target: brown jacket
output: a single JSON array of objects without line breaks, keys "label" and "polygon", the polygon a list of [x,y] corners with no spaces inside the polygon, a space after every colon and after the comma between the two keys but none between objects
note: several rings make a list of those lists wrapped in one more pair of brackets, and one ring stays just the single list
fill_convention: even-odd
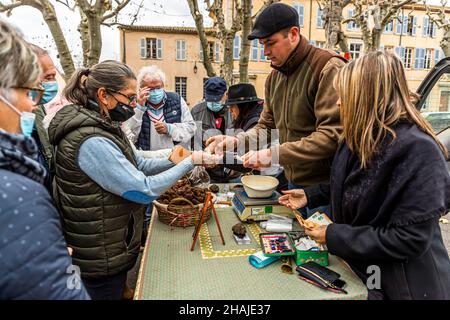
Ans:
[{"label": "brown jacket", "polygon": [[333,86],[333,81],[339,69],[345,65],[345,59],[331,51],[317,48],[309,44],[306,38],[301,37],[299,44],[283,66],[279,68],[274,67],[266,82],[265,89],[265,106],[258,124],[250,131],[238,134],[239,142],[246,142],[247,148],[249,142],[256,141],[258,133],[262,135],[269,134],[270,129],[278,129],[280,144],[272,147],[273,159],[279,159],[279,163],[284,166],[287,179],[292,183],[303,186],[308,186],[322,182],[329,181],[331,164],[342,130],[339,111],[337,105],[338,95]]}]

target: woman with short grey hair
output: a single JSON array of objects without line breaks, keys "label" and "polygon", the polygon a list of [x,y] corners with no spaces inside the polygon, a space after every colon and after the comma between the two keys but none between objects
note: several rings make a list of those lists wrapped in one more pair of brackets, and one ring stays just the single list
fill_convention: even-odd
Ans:
[{"label": "woman with short grey hair", "polygon": [[[68,252],[61,228],[58,213],[52,203],[50,196],[42,184],[46,171],[37,160],[37,147],[31,136],[34,120],[35,105],[43,91],[38,82],[40,70],[36,55],[15,28],[0,18],[0,82],[0,232],[0,300],[11,299],[90,299],[77,274],[73,274],[70,270],[75,270]],[[34,102],[30,97],[30,93],[34,93]]]}]

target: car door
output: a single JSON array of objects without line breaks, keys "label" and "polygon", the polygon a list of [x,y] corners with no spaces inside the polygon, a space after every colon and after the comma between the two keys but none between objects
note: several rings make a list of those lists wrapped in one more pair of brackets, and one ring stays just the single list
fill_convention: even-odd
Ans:
[{"label": "car door", "polygon": [[[420,99],[417,107],[422,113],[426,119],[436,119],[436,121],[428,120],[438,134],[437,135],[444,145],[450,150],[450,117],[447,115],[450,114],[450,57],[446,57],[439,62],[428,74],[422,82],[417,91],[420,96]],[[447,163],[450,171],[450,161]]]}]

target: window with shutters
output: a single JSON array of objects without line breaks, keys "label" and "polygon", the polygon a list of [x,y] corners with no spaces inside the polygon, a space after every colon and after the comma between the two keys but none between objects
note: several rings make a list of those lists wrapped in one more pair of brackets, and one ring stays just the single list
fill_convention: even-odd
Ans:
[{"label": "window with shutters", "polygon": [[176,43],[176,60],[186,61],[186,41],[184,40],[177,40]]},{"label": "window with shutters", "polygon": [[141,41],[141,58],[144,59],[162,59],[162,39],[152,38],[142,38]]},{"label": "window with shutters", "polygon": [[[220,60],[220,44],[212,41],[208,41],[207,48],[211,62],[219,62]],[[204,59],[203,53],[203,49],[201,43],[200,44],[200,60],[203,61]]]},{"label": "window with shutters", "polygon": [[304,26],[304,6],[303,4],[295,3],[293,5],[294,8],[297,12],[299,16],[299,26],[302,27]]},{"label": "window with shutters", "polygon": [[175,77],[175,92],[179,94],[186,102],[187,100],[187,93],[186,95],[187,89],[187,77]]},{"label": "window with shutters", "polygon": [[[359,30],[359,29],[355,22],[353,21],[352,21],[347,24],[347,29],[350,30]],[[354,10],[353,9],[349,9],[348,12],[348,17],[349,19],[353,17],[354,13]]]},{"label": "window with shutters", "polygon": [[436,37],[437,27],[435,22],[430,21],[429,17],[426,16],[425,18],[424,16],[422,30],[423,30],[422,35],[424,37]]},{"label": "window with shutters", "polygon": [[416,34],[416,30],[417,18],[413,16],[408,16],[406,20],[407,22],[406,26],[406,30],[405,34],[412,36],[415,36]]}]

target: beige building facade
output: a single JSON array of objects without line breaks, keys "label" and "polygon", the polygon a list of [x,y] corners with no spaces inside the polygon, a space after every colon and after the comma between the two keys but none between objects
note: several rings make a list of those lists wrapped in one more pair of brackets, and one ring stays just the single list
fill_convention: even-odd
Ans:
[{"label": "beige building facade", "polygon": [[[196,28],[191,27],[127,26],[120,26],[121,60],[130,66],[137,73],[143,66],[156,64],[166,73],[166,89],[180,93],[191,107],[203,99],[203,84],[208,75],[202,63],[202,52]],[[412,5],[404,8],[396,19],[386,26],[381,39],[381,49],[393,50],[402,58],[407,72],[407,76],[411,89],[415,90],[429,71],[443,56],[443,52],[438,46],[443,33],[429,19],[423,5]],[[323,20],[321,18],[322,12],[316,0],[281,1],[294,7],[299,14],[302,35],[308,38],[313,45],[324,48],[326,39]],[[264,98],[264,83],[271,69],[270,62],[265,59],[262,46],[255,39],[251,44],[249,60],[249,80],[255,86],[260,97]],[[426,105],[427,111],[450,111],[450,88],[448,79],[443,79],[433,91]],[[365,51],[359,27],[352,22],[342,26],[348,40],[351,58],[357,58]],[[213,65],[218,75],[223,52],[219,40],[215,38],[213,30],[207,29],[209,45],[208,53],[213,61]],[[241,38],[238,33],[235,39],[233,48],[235,84],[239,81],[239,59]],[[224,1],[226,12],[226,23],[231,24],[232,9],[231,1]],[[253,0],[253,12],[258,12],[263,0]],[[353,16],[353,8],[349,7],[344,10],[344,18]]]}]

